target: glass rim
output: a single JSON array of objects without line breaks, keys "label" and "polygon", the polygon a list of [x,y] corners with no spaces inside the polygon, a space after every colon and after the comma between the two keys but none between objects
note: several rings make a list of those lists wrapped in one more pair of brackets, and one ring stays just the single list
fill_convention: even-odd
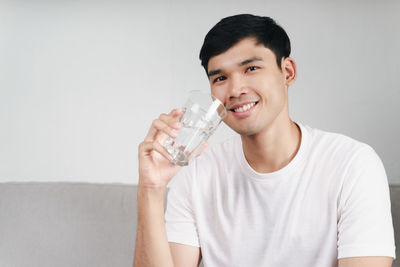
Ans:
[{"label": "glass rim", "polygon": [[188,95],[195,94],[193,93],[198,93],[211,96],[212,100],[213,101],[218,100],[218,101],[223,108],[223,109],[227,114],[227,110],[225,106],[222,101],[210,92],[202,90],[197,89],[193,89],[193,90],[188,91]]}]

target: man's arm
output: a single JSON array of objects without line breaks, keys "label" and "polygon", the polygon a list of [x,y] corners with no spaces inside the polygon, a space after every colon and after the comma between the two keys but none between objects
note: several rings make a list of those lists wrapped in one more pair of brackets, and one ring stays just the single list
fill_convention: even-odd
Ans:
[{"label": "man's arm", "polygon": [[338,266],[339,267],[391,267],[393,262],[393,258],[389,257],[372,256],[368,256],[366,257],[355,257],[345,258],[339,259]]},{"label": "man's arm", "polygon": [[134,263],[134,267],[157,267],[161,266],[170,267],[174,267],[172,256],[169,247],[166,232],[164,218],[164,208],[163,204],[164,200],[164,189],[143,189],[139,187],[137,192],[138,206],[138,224]]},{"label": "man's arm", "polygon": [[134,261],[134,267],[197,267],[200,255],[200,249],[182,245],[170,245],[167,238],[164,213],[164,198],[168,182],[173,178],[180,168],[170,162],[171,158],[167,150],[160,144],[169,136],[173,138],[176,136],[175,130],[178,130],[182,126],[176,123],[178,118],[182,110],[174,110],[169,114],[161,114],[159,118],[154,120],[144,140],[139,146],[139,179],[137,195],[138,205],[138,224],[136,245]]},{"label": "man's arm", "polygon": [[166,267],[198,267],[201,258],[200,253],[200,248],[176,243],[168,243],[166,232],[164,216],[164,198],[165,190],[161,189],[146,189],[138,188],[138,229],[135,253],[134,267],[157,267],[161,266]]},{"label": "man's arm", "polygon": [[200,263],[201,259],[201,251],[199,247],[191,246],[177,243],[169,242],[170,246],[171,252],[173,258],[174,266],[177,267],[198,267]]}]

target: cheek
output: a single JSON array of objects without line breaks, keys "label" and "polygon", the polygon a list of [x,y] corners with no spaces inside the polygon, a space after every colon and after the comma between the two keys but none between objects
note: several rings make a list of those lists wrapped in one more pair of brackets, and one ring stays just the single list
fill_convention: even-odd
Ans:
[{"label": "cheek", "polygon": [[226,97],[224,91],[222,88],[217,88],[215,89],[211,88],[211,94],[218,99],[223,103],[224,103],[225,106],[226,103],[225,99]]},{"label": "cheek", "polygon": [[262,94],[267,105],[268,106],[272,108],[273,107],[280,107],[285,101],[286,95],[285,91],[286,91],[285,87],[281,80],[278,78],[274,78],[276,79],[266,79],[258,81],[258,87],[257,87],[260,94]]}]

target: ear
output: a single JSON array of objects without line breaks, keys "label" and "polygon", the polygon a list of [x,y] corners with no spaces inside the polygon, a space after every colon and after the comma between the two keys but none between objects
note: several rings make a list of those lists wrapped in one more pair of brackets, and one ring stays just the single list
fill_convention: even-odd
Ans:
[{"label": "ear", "polygon": [[284,72],[285,78],[285,84],[288,86],[292,85],[295,81],[297,77],[297,67],[295,62],[294,59],[290,58],[291,57],[287,57],[283,59],[282,60],[282,65],[281,63],[283,74]]}]

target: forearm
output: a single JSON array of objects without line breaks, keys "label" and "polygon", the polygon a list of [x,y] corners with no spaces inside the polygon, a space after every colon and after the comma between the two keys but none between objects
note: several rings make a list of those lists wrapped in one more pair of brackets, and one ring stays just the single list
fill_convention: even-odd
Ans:
[{"label": "forearm", "polygon": [[164,214],[164,201],[165,189],[157,189],[141,188],[139,185],[138,192],[138,227],[135,252],[134,267],[157,267],[161,266],[166,267],[173,267],[173,261],[168,242],[166,232]]}]

